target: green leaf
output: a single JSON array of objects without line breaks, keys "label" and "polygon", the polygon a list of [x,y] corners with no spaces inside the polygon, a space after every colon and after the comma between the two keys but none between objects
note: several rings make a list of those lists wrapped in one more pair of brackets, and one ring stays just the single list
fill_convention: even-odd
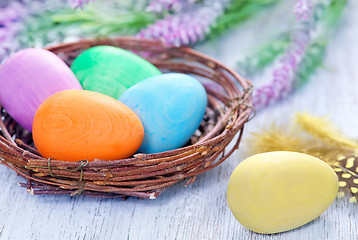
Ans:
[{"label": "green leaf", "polygon": [[327,40],[324,38],[319,38],[310,44],[308,48],[304,57],[299,65],[297,70],[295,82],[295,86],[296,88],[301,86],[307,82],[312,74],[315,72],[318,67],[320,67],[323,61],[327,44]]},{"label": "green leaf", "polygon": [[237,65],[241,72],[247,76],[251,76],[256,73],[262,71],[266,67],[276,60],[278,56],[282,55],[289,44],[290,40],[289,34],[285,33],[278,36],[267,43],[263,46],[258,49],[252,56],[246,57],[244,61],[238,63]]},{"label": "green leaf", "polygon": [[334,28],[339,23],[343,13],[346,5],[347,5],[347,0],[332,0],[331,2],[325,11],[322,17],[322,21],[327,28]]},{"label": "green leaf", "polygon": [[215,25],[211,26],[211,31],[209,35],[210,37],[214,37],[226,31],[232,27],[244,22],[248,19],[252,17],[257,14],[263,10],[276,4],[282,0],[233,0],[230,6],[226,10],[223,15],[218,18]]}]

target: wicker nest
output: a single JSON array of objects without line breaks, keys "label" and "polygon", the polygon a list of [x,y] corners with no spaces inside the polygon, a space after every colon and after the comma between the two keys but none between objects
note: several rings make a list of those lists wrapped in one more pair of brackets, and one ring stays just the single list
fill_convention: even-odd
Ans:
[{"label": "wicker nest", "polygon": [[[253,110],[251,97],[252,87],[251,83],[217,61],[187,47],[180,48],[167,46],[158,41],[123,37],[110,39],[92,40],[84,40],[74,43],[58,45],[47,49],[58,55],[69,65],[85,49],[99,45],[110,45],[133,51],[144,57],[164,72],[174,72],[191,74],[203,82],[208,94],[208,106],[203,120],[199,128],[186,146],[175,150],[154,154],[137,154],[130,158],[111,161],[98,160],[91,162],[84,160],[77,162],[70,162],[43,158],[34,147],[31,133],[18,124],[1,107],[1,115],[0,158],[1,162],[27,179],[26,183],[18,184],[33,194],[86,195],[97,197],[126,197],[131,196],[154,199],[167,188],[180,181],[186,179],[188,184],[194,182],[197,175],[216,167],[226,159],[238,148],[243,132],[244,125],[248,120]],[[229,144],[237,134],[238,136],[233,144]]]}]

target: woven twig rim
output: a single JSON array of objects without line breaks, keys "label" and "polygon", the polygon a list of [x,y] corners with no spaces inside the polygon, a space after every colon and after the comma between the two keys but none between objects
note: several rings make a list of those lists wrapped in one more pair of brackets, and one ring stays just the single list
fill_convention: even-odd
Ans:
[{"label": "woven twig rim", "polygon": [[[19,184],[33,194],[86,195],[97,197],[125,197],[132,196],[136,197],[154,199],[167,188],[182,180],[187,179],[187,184],[194,182],[198,174],[205,172],[217,166],[230,156],[238,148],[243,132],[244,124],[248,121],[253,110],[251,97],[252,89],[252,84],[235,72],[214,59],[187,47],[175,47],[167,46],[160,41],[139,39],[131,37],[118,37],[120,38],[84,40],[73,43],[62,44],[48,49],[58,55],[69,65],[85,49],[99,45],[110,45],[133,51],[145,58],[164,72],[177,72],[190,74],[202,80],[208,94],[208,107],[204,118],[198,131],[192,138],[192,143],[185,147],[157,154],[136,154],[132,158],[109,161],[96,160],[92,162],[85,160],[77,162],[70,162],[43,158],[33,147],[31,133],[19,126],[1,107],[1,114],[0,159],[2,163],[26,178],[28,182]],[[238,136],[234,143],[229,145],[236,135]]]}]

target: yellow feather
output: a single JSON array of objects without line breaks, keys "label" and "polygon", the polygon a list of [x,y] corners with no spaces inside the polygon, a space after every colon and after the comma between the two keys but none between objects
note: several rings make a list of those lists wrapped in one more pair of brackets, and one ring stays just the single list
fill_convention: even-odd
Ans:
[{"label": "yellow feather", "polygon": [[283,129],[276,126],[273,123],[269,129],[262,129],[260,133],[251,133],[255,137],[249,140],[253,143],[252,145],[252,150],[255,152],[264,152],[275,151],[280,150],[293,151],[297,150],[297,146],[301,144],[301,140],[297,138],[292,134],[282,130]]},{"label": "yellow feather", "polygon": [[302,128],[304,130],[314,136],[329,144],[338,144],[343,145],[347,147],[354,148],[358,148],[358,142],[341,134],[337,128],[330,122],[326,118],[313,116],[306,113],[297,113],[295,120]]},{"label": "yellow feather", "polygon": [[332,164],[337,161],[336,155],[343,153],[352,154],[352,150],[344,146],[339,145],[334,143],[328,144],[325,142],[323,142],[313,136],[308,134],[301,129],[299,125],[292,125],[277,127],[273,123],[269,129],[262,129],[260,133],[252,133],[253,137],[249,139],[251,144],[253,153],[267,152],[272,151],[292,151],[305,153],[320,158],[328,163]]},{"label": "yellow feather", "polygon": [[267,129],[263,129],[258,133],[253,133],[249,141],[251,148],[253,154],[272,151],[292,151],[305,153],[319,158],[328,163],[336,172],[340,180],[341,186],[355,195],[358,196],[356,189],[358,186],[358,145],[356,141],[343,135],[325,118],[314,117],[308,114],[297,114],[293,123],[279,126],[273,124]]}]

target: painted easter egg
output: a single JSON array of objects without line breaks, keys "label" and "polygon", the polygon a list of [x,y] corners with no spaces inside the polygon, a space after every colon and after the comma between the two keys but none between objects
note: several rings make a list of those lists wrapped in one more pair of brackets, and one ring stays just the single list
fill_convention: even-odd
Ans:
[{"label": "painted easter egg", "polygon": [[228,186],[227,194],[229,206],[233,214],[240,223],[247,228],[255,232],[267,234],[282,232],[299,227],[307,223],[321,215],[331,204],[334,200],[338,192],[338,178],[333,169],[327,164],[321,160],[312,156],[300,153],[283,151],[258,154],[250,157],[240,163],[231,175]]},{"label": "painted easter egg", "polygon": [[43,49],[39,49],[29,48],[18,52],[11,56],[0,68],[0,102],[9,114],[20,124],[31,132],[34,115],[36,111],[42,102],[54,93],[69,89],[83,89],[71,70],[61,59],[51,52]]},{"label": "painted easter egg", "polygon": [[157,153],[181,147],[188,141],[200,124],[205,113],[207,102],[207,97],[206,92],[201,83],[194,78],[188,75],[175,73],[169,73],[152,77],[141,82],[133,86],[124,93],[119,100],[128,106],[138,115],[142,122],[144,127],[144,139],[142,144],[138,151],[142,153]]},{"label": "painted easter egg", "polygon": [[33,126],[33,138],[36,147],[43,157],[69,161],[77,161],[85,159],[91,161],[95,159],[112,160],[130,157],[140,146],[142,142],[144,133],[142,123],[132,110],[117,100],[103,94],[95,92],[83,90],[66,90],[53,95],[43,102],[36,113]]},{"label": "painted easter egg", "polygon": [[150,77],[161,74],[161,72],[153,65],[144,59],[126,50],[111,46],[97,46],[86,50],[77,57],[71,66],[71,69],[79,80],[84,89],[102,93],[118,99],[124,91],[138,82]]}]

